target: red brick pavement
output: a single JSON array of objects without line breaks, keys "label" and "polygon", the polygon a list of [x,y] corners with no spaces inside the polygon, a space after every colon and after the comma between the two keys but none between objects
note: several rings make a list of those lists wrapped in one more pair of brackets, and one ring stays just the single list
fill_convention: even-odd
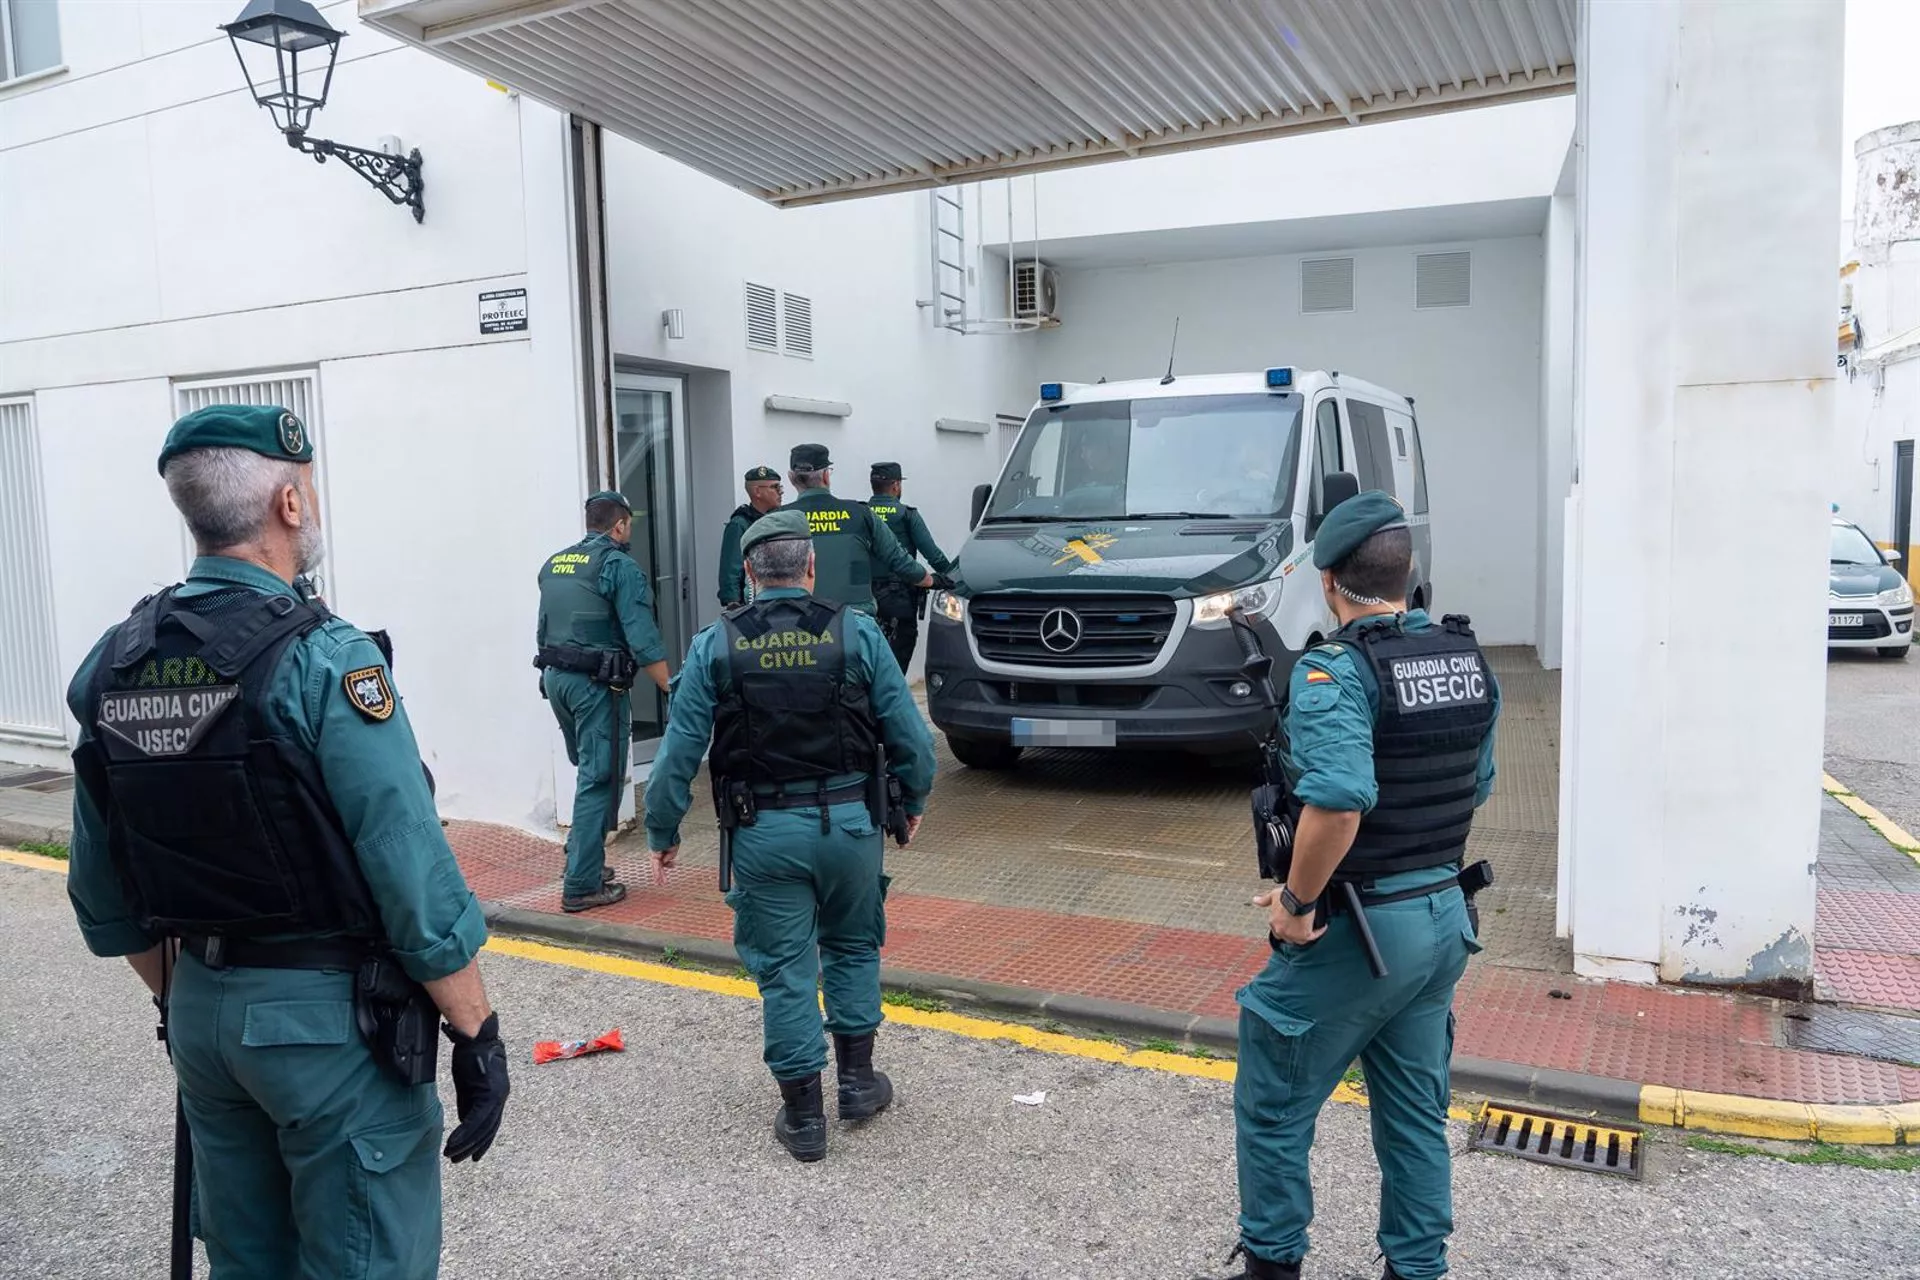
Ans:
[{"label": "red brick pavement", "polygon": [[[1459,987],[1455,1050],[1463,1055],[1698,1090],[1809,1102],[1881,1103],[1920,1100],[1920,1070],[1858,1058],[1786,1048],[1775,1002],[1713,993],[1584,981],[1563,974],[1475,963]],[[917,895],[891,896],[885,959],[897,968],[1217,1017],[1235,1015],[1234,992],[1265,962],[1265,940]],[[1920,1009],[1920,957],[1886,954],[1895,945],[1920,951],[1920,910],[1907,895],[1827,892],[1821,894],[1820,982],[1825,999]],[[553,842],[502,827],[454,822],[447,831],[474,891],[485,901],[538,912],[558,912],[563,849]],[[714,940],[731,939],[731,918],[706,869],[679,869],[665,891],[650,887],[643,862],[628,854],[616,862],[632,889],[626,901],[590,913],[592,920]]]}]

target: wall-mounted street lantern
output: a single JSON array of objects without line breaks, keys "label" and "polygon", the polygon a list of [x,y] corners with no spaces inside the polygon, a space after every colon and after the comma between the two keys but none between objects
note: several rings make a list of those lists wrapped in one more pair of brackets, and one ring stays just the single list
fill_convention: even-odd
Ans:
[{"label": "wall-mounted street lantern", "polygon": [[394,203],[412,208],[416,223],[424,219],[422,158],[417,148],[405,157],[308,136],[312,117],[326,102],[342,32],[332,28],[308,0],[249,0],[238,19],[219,28],[228,34],[256,103],[267,109],[290,146],[313,156],[319,163],[336,156]]}]

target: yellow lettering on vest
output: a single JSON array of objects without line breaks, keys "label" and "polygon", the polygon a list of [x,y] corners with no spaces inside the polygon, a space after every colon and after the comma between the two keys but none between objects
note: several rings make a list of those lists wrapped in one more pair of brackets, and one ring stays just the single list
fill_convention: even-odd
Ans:
[{"label": "yellow lettering on vest", "polygon": [[826,645],[837,643],[829,628],[820,633],[815,642],[819,644]]},{"label": "yellow lettering on vest", "polygon": [[180,658],[169,658],[162,662],[162,684],[171,687],[180,685],[183,664]]},{"label": "yellow lettering on vest", "polygon": [[149,658],[143,666],[136,687],[143,688],[157,686],[160,682],[160,672],[159,665],[156,660]]}]

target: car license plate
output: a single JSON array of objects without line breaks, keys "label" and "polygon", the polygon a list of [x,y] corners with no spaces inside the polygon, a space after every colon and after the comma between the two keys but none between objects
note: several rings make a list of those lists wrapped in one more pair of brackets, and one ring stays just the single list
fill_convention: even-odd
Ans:
[{"label": "car license plate", "polygon": [[1837,627],[1859,627],[1864,625],[1864,615],[1860,613],[1831,613],[1830,618],[1830,626]]},{"label": "car license plate", "polygon": [[1116,722],[1109,720],[1071,720],[1024,718],[1016,717],[1011,720],[1011,741],[1015,746],[1042,748],[1112,747],[1116,745]]}]

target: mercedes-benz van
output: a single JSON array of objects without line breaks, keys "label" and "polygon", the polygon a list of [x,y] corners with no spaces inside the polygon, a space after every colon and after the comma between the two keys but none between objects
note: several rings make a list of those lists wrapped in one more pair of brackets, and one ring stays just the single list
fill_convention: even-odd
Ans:
[{"label": "mercedes-benz van", "polygon": [[997,481],[974,492],[972,531],[959,557],[958,586],[931,598],[926,683],[931,716],[963,763],[980,768],[1009,768],[1026,747],[1143,748],[1229,754],[1255,745],[1270,714],[1245,673],[1227,613],[1236,609],[1259,629],[1281,683],[1296,657],[1335,626],[1310,559],[1312,539],[1325,513],[1324,478],[1340,471],[1394,495],[1408,511],[1415,551],[1408,600],[1432,607],[1428,505],[1416,415],[1410,398],[1341,373],[1273,368],[1259,372],[1095,384],[1045,383]]}]

